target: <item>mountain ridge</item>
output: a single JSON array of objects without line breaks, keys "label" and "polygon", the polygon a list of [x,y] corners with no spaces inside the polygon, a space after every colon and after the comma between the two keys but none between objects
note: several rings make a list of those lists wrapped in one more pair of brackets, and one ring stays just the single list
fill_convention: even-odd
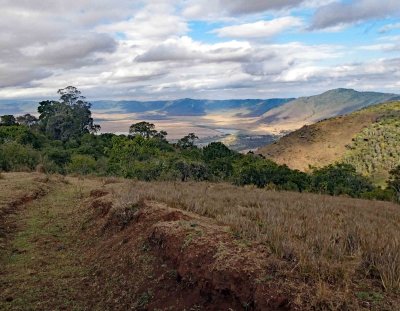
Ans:
[{"label": "mountain ridge", "polygon": [[275,132],[280,132],[297,130],[306,124],[311,124],[324,119],[353,112],[359,109],[397,98],[399,95],[390,93],[368,92],[357,91],[353,89],[339,88],[326,91],[318,95],[305,97],[301,97],[270,110],[263,114],[261,118],[257,121],[258,125],[263,126],[264,130]]},{"label": "mountain ridge", "polygon": [[259,148],[257,152],[281,164],[285,164],[292,168],[307,171],[312,167],[320,167],[339,162],[343,162],[351,164],[361,173],[369,177],[377,183],[383,185],[388,176],[388,172],[400,162],[400,148],[397,143],[400,139],[400,101],[392,101],[366,107],[346,115],[325,119],[311,125],[307,125],[282,137],[277,141],[269,145]]}]

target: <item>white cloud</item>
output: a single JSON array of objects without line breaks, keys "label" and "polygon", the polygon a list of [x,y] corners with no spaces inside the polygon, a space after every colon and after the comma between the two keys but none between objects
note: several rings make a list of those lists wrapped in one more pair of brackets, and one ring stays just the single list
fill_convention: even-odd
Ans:
[{"label": "white cloud", "polygon": [[176,62],[189,61],[194,62],[198,61],[203,62],[240,62],[251,57],[252,50],[250,44],[246,42],[231,41],[229,42],[219,43],[210,45],[197,42],[188,37],[182,37],[178,38],[171,38],[160,44],[152,47],[144,53],[134,59],[138,62]]},{"label": "white cloud", "polygon": [[284,31],[290,29],[297,27],[301,27],[303,24],[302,19],[296,17],[290,16],[286,16],[267,21],[257,21],[257,22],[238,25],[228,26],[222,28],[216,29],[212,31],[221,37],[242,38],[267,38],[275,36]]},{"label": "white cloud", "polygon": [[385,33],[390,31],[400,29],[400,23],[391,23],[393,24],[388,24],[380,28],[379,32],[381,33]]},{"label": "white cloud", "polygon": [[362,21],[379,18],[384,18],[390,16],[399,16],[400,12],[400,1],[396,0],[387,0],[383,2],[380,0],[354,0],[350,2],[336,2],[320,7],[315,13],[311,27],[311,29],[322,29],[342,25],[350,24]]},{"label": "white cloud", "polygon": [[175,14],[174,6],[166,2],[156,2],[155,3],[151,2],[151,4],[147,5],[130,18],[126,20],[110,24],[102,25],[98,27],[98,31],[110,33],[122,33],[130,40],[134,40],[149,41],[153,42],[157,40],[164,40],[172,36],[183,35],[188,32],[189,29],[186,22],[182,17]]},{"label": "white cloud", "polygon": [[305,1],[303,0],[267,0],[269,1],[261,0],[216,0],[212,1],[204,0],[189,0],[184,8],[183,15],[190,18],[203,19],[207,19],[213,16],[233,16],[257,13],[261,13],[267,11],[295,7]]},{"label": "white cloud", "polygon": [[[206,98],[266,97],[302,95],[333,87],[346,86],[359,82],[358,88],[376,83],[377,89],[394,91],[398,86],[399,72],[392,68],[400,65],[397,59],[390,60],[385,52],[396,52],[399,46],[394,37],[384,37],[371,43],[368,47],[357,47],[353,50],[339,44],[311,44],[314,33],[307,33],[304,25],[309,23],[313,11],[317,8],[315,22],[319,20],[318,27],[328,27],[343,31],[342,25],[374,16],[385,16],[390,13],[388,7],[394,10],[399,2],[390,0],[377,9],[372,0],[354,1],[347,6],[334,0],[298,0],[294,1],[224,0],[209,1],[201,0],[117,0],[113,2],[106,0],[83,0],[76,2],[61,0],[28,1],[24,0],[0,0],[1,9],[0,32],[0,98],[54,96],[56,90],[67,85],[76,85],[90,98],[119,98],[148,100],[185,97]],[[363,61],[358,64],[351,63],[357,53],[362,53]],[[388,31],[398,26],[394,23],[382,29]],[[341,8],[333,12],[326,12],[327,8]],[[327,33],[326,43],[330,40]]]}]

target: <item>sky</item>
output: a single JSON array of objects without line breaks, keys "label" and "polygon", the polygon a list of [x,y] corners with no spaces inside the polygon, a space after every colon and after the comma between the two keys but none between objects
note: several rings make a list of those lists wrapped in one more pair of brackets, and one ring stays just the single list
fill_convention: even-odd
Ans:
[{"label": "sky", "polygon": [[341,87],[377,91],[400,93],[400,0],[150,0],[145,1],[137,0],[0,0],[0,99],[33,99],[55,97],[57,89],[72,85],[78,87],[88,99],[124,99],[149,100],[187,98],[214,99],[292,97],[317,94],[330,89]]}]

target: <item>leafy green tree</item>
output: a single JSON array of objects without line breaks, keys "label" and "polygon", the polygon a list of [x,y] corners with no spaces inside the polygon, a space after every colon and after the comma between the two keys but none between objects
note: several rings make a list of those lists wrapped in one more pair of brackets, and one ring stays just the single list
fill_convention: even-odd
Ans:
[{"label": "leafy green tree", "polygon": [[367,178],[357,173],[353,165],[340,163],[333,165],[329,165],[320,169],[315,169],[312,174],[311,191],[319,193],[324,193],[332,195],[348,195],[352,197],[360,197],[363,193],[371,191],[374,188]]},{"label": "leafy green tree", "polygon": [[177,146],[182,149],[187,149],[192,148],[195,146],[195,142],[198,138],[199,139],[194,133],[189,133],[189,134],[180,139],[177,143]]},{"label": "leafy green tree", "polygon": [[159,141],[156,139],[148,139],[140,135],[138,135],[133,137],[117,136],[112,139],[112,148],[108,151],[110,170],[112,173],[121,175],[125,177],[138,178],[136,168],[143,164],[137,164],[140,162],[149,162],[156,161],[163,162],[163,157],[168,153],[159,149]]},{"label": "leafy green tree", "polygon": [[218,142],[213,142],[203,148],[203,157],[206,162],[209,162],[213,160],[232,156],[235,153],[223,144],[224,143]]},{"label": "leafy green tree", "polygon": [[55,101],[46,100],[44,101],[39,102],[38,110],[39,116],[39,120],[41,123],[41,125],[45,127],[49,118],[55,114],[57,110],[59,102]]},{"label": "leafy green tree", "polygon": [[45,137],[42,135],[29,129],[28,127],[24,126],[19,126],[13,125],[15,126],[8,126],[0,127],[0,143],[10,142],[13,141],[23,145],[31,145],[33,148],[38,149],[42,147],[45,141]]},{"label": "leafy green tree", "polygon": [[74,137],[79,137],[86,133],[94,133],[100,130],[100,126],[95,124],[91,115],[91,104],[85,101],[85,97],[80,95],[80,91],[73,87],[70,86],[64,89],[60,89],[58,92],[60,95],[60,101],[43,101],[39,103],[38,111],[39,113],[40,128],[52,138],[57,140],[66,141]]},{"label": "leafy green tree", "polygon": [[305,191],[309,186],[309,179],[306,173],[303,173],[299,171],[293,170],[284,165],[279,165],[272,161],[253,154],[249,154],[243,156],[234,162],[234,179],[236,184],[241,185],[246,185],[251,184],[261,188],[269,185],[273,185],[278,189],[286,190]]},{"label": "leafy green tree", "polygon": [[31,146],[25,146],[20,144],[16,142],[8,142],[0,145],[0,169],[6,171],[21,171],[32,170],[36,167],[39,162],[40,155],[38,151],[33,149]]},{"label": "leafy green tree", "polygon": [[192,179],[198,181],[202,181],[207,179],[208,177],[208,172],[207,168],[203,163],[195,162],[190,162],[182,159],[176,162],[175,163],[175,169],[179,172],[180,178],[182,182],[186,182],[187,180]]},{"label": "leafy green tree", "polygon": [[71,86],[67,86],[67,87],[63,89],[60,89],[56,92],[60,95],[60,99],[62,103],[72,106],[76,105],[79,102],[83,102],[86,98],[80,94],[82,93],[75,87]]},{"label": "leafy green tree", "polygon": [[166,138],[168,134],[166,131],[162,130],[158,132],[154,135],[154,138],[158,139],[165,142],[166,140]]},{"label": "leafy green tree", "polygon": [[21,125],[23,125],[28,127],[32,127],[38,124],[38,119],[34,116],[30,114],[24,114],[26,115],[18,116],[16,119],[17,123]]},{"label": "leafy green tree", "polygon": [[232,176],[233,172],[233,160],[239,156],[227,147],[221,142],[213,142],[203,148],[203,158],[209,168],[211,175],[215,177],[220,180],[224,180],[228,179]]},{"label": "leafy green tree", "polygon": [[[130,125],[129,132],[132,136],[138,136],[138,135],[148,139],[157,135],[157,131],[155,129],[155,125],[151,123],[143,121],[141,122]],[[166,136],[165,134],[164,137]]]},{"label": "leafy green tree", "polygon": [[0,116],[0,126],[12,126],[17,125],[17,123],[15,117],[12,115],[2,115],[4,116]]},{"label": "leafy green tree", "polygon": [[96,171],[96,161],[93,157],[85,155],[73,155],[71,158],[71,162],[69,163],[67,168],[68,172],[81,174],[85,175],[97,172]]}]

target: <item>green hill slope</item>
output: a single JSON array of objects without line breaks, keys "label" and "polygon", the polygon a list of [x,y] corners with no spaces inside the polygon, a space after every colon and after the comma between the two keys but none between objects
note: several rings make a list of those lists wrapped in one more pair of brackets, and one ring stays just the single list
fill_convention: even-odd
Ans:
[{"label": "green hill slope", "polygon": [[354,165],[359,172],[370,177],[377,183],[381,184],[387,179],[388,171],[400,163],[400,106],[400,101],[394,101],[373,106],[354,112],[350,114],[321,121],[309,126],[305,126],[283,137],[275,143],[259,149],[259,153],[282,164],[286,164],[290,167],[306,171],[311,166],[321,167],[333,163],[342,161]]}]

